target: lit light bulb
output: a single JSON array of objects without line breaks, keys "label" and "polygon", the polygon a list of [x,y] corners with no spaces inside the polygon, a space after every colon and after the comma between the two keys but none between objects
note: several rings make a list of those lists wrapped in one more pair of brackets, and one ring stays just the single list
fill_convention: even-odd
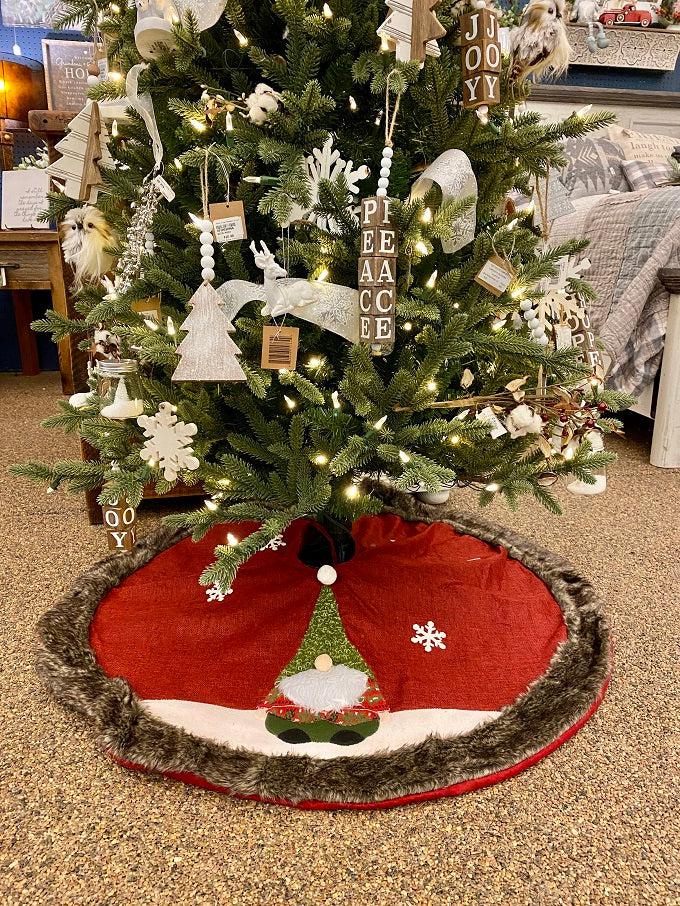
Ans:
[{"label": "lit light bulb", "polygon": [[249,42],[248,38],[238,30],[234,28],[234,34],[240,46],[244,47],[248,46]]},{"label": "lit light bulb", "polygon": [[507,224],[507,228],[510,232],[510,230],[514,230],[518,224],[518,220],[519,219],[515,218]]},{"label": "lit light bulb", "polygon": [[317,369],[321,366],[322,362],[320,358],[316,356],[311,357],[308,362],[308,367]]},{"label": "lit light bulb", "polygon": [[373,426],[375,430],[381,430],[384,426],[387,420],[388,416],[385,415],[375,422]]},{"label": "lit light bulb", "polygon": [[111,3],[109,6],[110,11],[114,13],[116,15],[120,14],[121,10],[120,6],[116,3]]},{"label": "lit light bulb", "polygon": [[485,490],[491,493],[495,493],[499,491],[500,489],[500,485],[496,483],[491,483],[486,486]]},{"label": "lit light bulb", "polygon": [[157,464],[156,460],[152,458],[147,461],[147,465],[151,468],[155,468]]},{"label": "lit light bulb", "polygon": [[323,453],[318,453],[314,458],[314,463],[320,466],[324,466],[328,464],[329,460],[328,456]]},{"label": "lit light bulb", "polygon": [[575,454],[575,449],[571,446],[567,446],[563,453],[563,456],[565,460],[569,461],[573,459]]},{"label": "lit light bulb", "polygon": [[492,325],[491,329],[494,331],[498,331],[504,327],[506,323],[506,319],[496,319]]},{"label": "lit light bulb", "polygon": [[167,332],[170,337],[176,335],[176,330],[174,322],[172,318],[168,316],[166,324]]},{"label": "lit light bulb", "polygon": [[54,487],[50,486],[49,485],[45,492],[48,494],[52,494],[56,492],[56,490]]},{"label": "lit light bulb", "polygon": [[449,442],[453,445],[457,445],[459,444],[461,439],[459,435],[453,435],[449,437]]},{"label": "lit light bulb", "polygon": [[431,209],[427,206],[422,213],[420,217],[421,223],[428,224],[432,222],[433,217]]},{"label": "lit light bulb", "polygon": [[239,539],[233,534],[230,531],[227,535],[227,541],[229,546],[234,547],[239,544]]},{"label": "lit light bulb", "polygon": [[438,387],[437,383],[433,380],[429,380],[426,385],[427,390],[431,392],[435,392],[438,388]]},{"label": "lit light bulb", "polygon": [[206,132],[207,128],[206,124],[202,122],[195,118],[192,118],[188,121],[193,129],[198,132]]},{"label": "lit light bulb", "polygon": [[338,391],[337,390],[332,392],[331,397],[334,409],[339,410],[341,407],[341,403],[340,403]]},{"label": "lit light bulb", "polygon": [[178,157],[176,157],[173,162],[175,167],[178,171],[182,171],[183,169],[183,165],[181,161]]},{"label": "lit light bulb", "polygon": [[0,78],[0,92],[4,92],[6,88],[6,85],[5,80]]},{"label": "lit light bulb", "polygon": [[117,138],[119,135],[118,121],[115,118],[112,122],[111,130],[111,134],[113,138]]},{"label": "lit light bulb", "polygon": [[401,462],[405,464],[411,461],[411,458],[409,454],[402,450],[399,450],[399,458]]},{"label": "lit light bulb", "polygon": [[225,478],[218,481],[219,486],[224,488],[228,487],[232,484],[231,483],[230,479]]},{"label": "lit light bulb", "polygon": [[582,118],[589,114],[592,109],[593,104],[588,104],[574,113],[577,118]]},{"label": "lit light bulb", "polygon": [[386,52],[390,51],[390,43],[387,35],[383,33],[380,36],[381,40],[380,47],[381,52]]},{"label": "lit light bulb", "polygon": [[350,95],[349,98],[349,107],[352,112],[356,112],[358,109],[358,105],[354,97]]},{"label": "lit light bulb", "polygon": [[457,302],[456,301],[453,305],[454,310],[455,309],[459,309],[460,308],[460,304]]},{"label": "lit light bulb", "polygon": [[432,289],[435,287],[438,275],[437,269],[435,269],[427,280],[426,285],[427,288]]},{"label": "lit light bulb", "polygon": [[123,80],[123,76],[122,73],[116,70],[110,70],[109,73],[109,79],[114,82],[119,82]]},{"label": "lit light bulb", "polygon": [[144,319],[144,323],[148,329],[155,332],[160,328],[158,322],[152,319]]},{"label": "lit light bulb", "polygon": [[512,290],[510,294],[513,299],[517,300],[521,298],[524,294],[526,288],[519,286]]},{"label": "lit light bulb", "polygon": [[207,498],[204,502],[206,507],[209,511],[214,512],[218,510],[218,505],[215,501]]},{"label": "lit light bulb", "polygon": [[429,251],[427,246],[421,239],[415,244],[415,249],[419,254],[424,255],[428,255]]},{"label": "lit light bulb", "polygon": [[233,117],[231,112],[227,111],[226,116],[226,132],[232,132],[234,128],[233,123]]},{"label": "lit light bulb", "polygon": [[320,272],[316,278],[317,282],[323,282],[328,278],[329,274],[328,270],[325,266]]},{"label": "lit light bulb", "polygon": [[291,410],[295,409],[297,404],[296,401],[286,395],[284,395],[284,399],[287,407]]},{"label": "lit light bulb", "polygon": [[346,488],[344,493],[347,497],[351,499],[355,499],[359,494],[359,489],[356,484],[351,484]]},{"label": "lit light bulb", "polygon": [[331,19],[333,16],[333,11],[327,2],[325,2],[322,9],[322,13],[325,19]]},{"label": "lit light bulb", "polygon": [[403,330],[407,332],[411,332],[413,327],[412,323],[407,321],[403,325]]}]

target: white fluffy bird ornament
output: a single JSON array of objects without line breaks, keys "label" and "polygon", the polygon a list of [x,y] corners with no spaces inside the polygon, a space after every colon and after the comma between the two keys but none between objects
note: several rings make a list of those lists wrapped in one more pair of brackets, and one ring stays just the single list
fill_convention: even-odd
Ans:
[{"label": "white fluffy bird ornament", "polygon": [[105,250],[115,242],[115,235],[102,212],[90,205],[68,211],[60,226],[60,238],[65,261],[74,269],[74,290],[79,291],[86,280],[98,280],[113,267],[114,258]]},{"label": "white fluffy bird ornament", "polygon": [[553,77],[558,77],[567,70],[571,53],[571,49],[567,36],[564,17],[565,11],[565,0],[530,0],[523,12],[520,24],[511,32],[512,63],[511,78],[516,81],[521,81],[532,75],[536,81],[547,72]]}]

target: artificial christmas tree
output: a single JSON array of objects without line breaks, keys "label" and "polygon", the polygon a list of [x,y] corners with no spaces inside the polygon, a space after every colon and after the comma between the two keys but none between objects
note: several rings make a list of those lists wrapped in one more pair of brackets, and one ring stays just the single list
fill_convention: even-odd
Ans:
[{"label": "artificial christmas tree", "polygon": [[[170,526],[210,539],[214,560],[201,558],[200,582],[210,588],[196,607],[232,608],[247,585],[251,607],[275,593],[271,544],[288,531],[287,573],[280,578],[290,603],[309,563],[337,566],[355,552],[357,527],[382,523],[374,514],[400,514],[381,551],[404,551],[393,578],[407,644],[448,659],[459,657],[466,640],[452,645],[440,572],[422,577],[442,618],[420,610],[416,583],[402,581],[414,541],[456,556],[441,525],[435,530],[385,500],[385,487],[433,495],[460,484],[478,489],[482,505],[502,494],[512,506],[526,493],[557,512],[549,485],[563,475],[588,482],[613,457],[593,450],[588,438],[620,428],[607,413],[628,401],[604,389],[600,366],[583,362],[577,349],[552,343],[553,310],[541,301],[562,260],[583,248],[576,240],[551,249],[531,210],[515,213],[511,193],[531,193],[561,161],[560,141],[608,123],[608,116],[575,114],[556,125],[520,108],[529,91],[521,40],[516,41],[516,75],[507,59],[498,70],[495,12],[481,16],[492,32],[480,73],[493,76],[493,91],[475,111],[462,85],[478,48],[461,57],[459,3],[384,4],[381,0],[270,0],[254,5],[231,0],[208,26],[181,9],[172,27],[173,47],[157,47],[148,66],[139,65],[135,10],[109,7],[98,27],[109,36],[118,69],[126,69],[131,113],[111,147],[120,167],[105,172],[99,205],[120,238],[118,278],[113,289],[87,287],[78,298],[82,321],[52,313],[36,326],[61,337],[105,325],[141,363],[146,413],[138,421],[149,440],[130,423],[102,422],[98,396],[79,410],[67,404],[48,424],[78,431],[99,454],[93,462],[25,463],[16,473],[79,490],[100,487],[102,503],[124,498],[135,508],[150,483],[162,495],[179,482],[208,493],[204,504],[168,518]],[[212,233],[210,205],[241,202],[248,229]],[[380,23],[411,7],[422,18],[402,41],[399,58]],[[296,328],[297,354],[277,369],[270,343]],[[92,0],[67,0],[67,21],[96,22]],[[145,321],[133,306],[161,293],[163,319]],[[119,97],[124,83],[108,81],[91,90],[95,98]],[[589,287],[575,274],[569,288],[585,302]],[[340,580],[365,563],[366,549],[361,549]],[[371,591],[380,597],[384,575],[373,571]],[[53,215],[65,213],[64,199],[53,198]],[[133,554],[137,567],[158,547]],[[380,656],[365,661],[380,679]],[[171,441],[166,457],[153,432]],[[297,567],[289,553],[293,539],[300,550]],[[373,604],[364,584],[361,600],[369,612]],[[596,693],[603,682],[584,671]],[[361,205],[376,208],[362,224]],[[286,639],[291,657],[301,641]],[[538,567],[540,557],[527,555],[528,567]],[[178,346],[176,323],[187,332]],[[486,547],[474,561],[491,557]]]}]

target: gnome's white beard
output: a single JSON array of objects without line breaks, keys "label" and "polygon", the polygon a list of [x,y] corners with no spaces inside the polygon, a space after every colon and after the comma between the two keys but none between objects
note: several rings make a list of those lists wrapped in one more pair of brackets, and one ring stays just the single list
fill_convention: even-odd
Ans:
[{"label": "gnome's white beard", "polygon": [[368,677],[361,671],[342,665],[335,665],[328,671],[313,669],[282,679],[278,684],[279,690],[291,701],[298,706],[315,712],[340,710],[358,704],[368,684]]}]

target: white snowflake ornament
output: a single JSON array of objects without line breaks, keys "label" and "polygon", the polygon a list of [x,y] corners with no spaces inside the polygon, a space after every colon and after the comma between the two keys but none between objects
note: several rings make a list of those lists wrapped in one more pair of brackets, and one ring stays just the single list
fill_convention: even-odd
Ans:
[{"label": "white snowflake ornament", "polygon": [[222,588],[216,583],[205,590],[206,597],[208,602],[216,602],[214,601],[222,602],[226,596],[233,594],[233,588],[230,587],[223,592]]},{"label": "white snowflake ornament", "polygon": [[284,539],[283,534],[278,534],[263,546],[262,550],[266,550],[268,549],[274,551],[278,550],[279,548],[287,546],[287,545]]},{"label": "white snowflake ornament", "polygon": [[432,620],[430,620],[425,625],[413,624],[413,628],[415,635],[411,638],[411,642],[415,644],[421,644],[427,653],[431,652],[435,647],[443,650],[447,648],[442,640],[446,638],[446,633],[442,631],[437,630]]},{"label": "white snowflake ornament", "polygon": [[191,439],[198,431],[196,424],[179,421],[170,402],[162,402],[155,416],[142,415],[137,420],[138,425],[144,429],[144,434],[148,439],[140,451],[141,458],[148,463],[157,462],[163,470],[164,478],[168,481],[176,480],[181,470],[193,471],[199,468],[200,462],[193,454]]},{"label": "white snowflake ornament", "polygon": [[[319,188],[322,180],[327,180],[335,184],[341,175],[345,178],[349,192],[358,197],[359,191],[358,183],[369,176],[369,168],[363,165],[355,169],[353,161],[344,161],[339,150],[333,147],[334,139],[330,134],[322,149],[314,148],[311,155],[306,158],[307,179],[311,202],[305,207],[295,203],[286,222],[282,226],[289,226],[293,221],[302,220],[315,224],[321,229],[339,233],[339,226],[335,220],[315,213],[313,209],[319,198]],[[355,207],[350,208],[355,214]]]}]

